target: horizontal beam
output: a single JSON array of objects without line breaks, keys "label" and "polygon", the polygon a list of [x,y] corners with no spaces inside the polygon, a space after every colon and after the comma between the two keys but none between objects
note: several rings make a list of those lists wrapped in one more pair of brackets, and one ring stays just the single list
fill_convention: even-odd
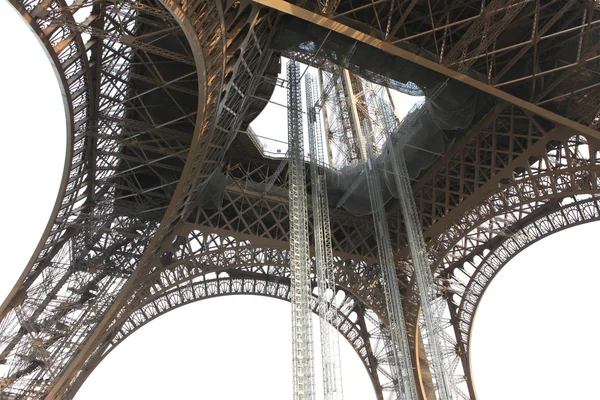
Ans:
[{"label": "horizontal beam", "polygon": [[550,111],[471,77],[394,45],[350,27],[327,17],[294,5],[283,0],[254,0],[254,2],[318,25],[393,55],[415,63],[473,87],[545,118],[557,124],[568,127],[592,138],[600,139],[600,132]]}]

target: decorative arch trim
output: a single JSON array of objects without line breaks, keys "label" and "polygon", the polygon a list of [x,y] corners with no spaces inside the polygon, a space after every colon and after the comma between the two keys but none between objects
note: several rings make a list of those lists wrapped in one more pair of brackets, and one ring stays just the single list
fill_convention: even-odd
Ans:
[{"label": "decorative arch trim", "polygon": [[[173,310],[198,301],[232,295],[255,295],[290,301],[290,283],[288,278],[269,276],[231,276],[227,273],[220,273],[213,277],[196,281],[191,281],[187,284],[174,286],[142,304],[134,311],[129,314],[116,335],[112,337],[110,344],[100,356],[96,366],[103,360],[120,344],[135,332],[150,322]],[[378,399],[396,391],[397,387],[393,384],[387,356],[384,346],[388,334],[385,325],[372,313],[365,317],[358,312],[361,308],[360,301],[340,290],[338,294],[342,293],[347,296],[337,308],[336,322],[338,331],[354,349],[366,368]],[[71,389],[71,394],[75,392],[95,368],[87,368]],[[313,292],[311,306],[313,313],[318,314],[318,295]],[[375,363],[370,357],[375,355]],[[379,349],[376,353],[372,349]]]},{"label": "decorative arch trim", "polygon": [[[536,218],[515,231],[508,231],[504,234],[505,239],[482,257],[475,258],[462,269],[463,274],[467,277],[467,271],[473,270],[463,292],[455,292],[453,301],[459,304],[457,312],[458,329],[460,333],[459,340],[468,357],[471,339],[473,322],[482,297],[493,280],[506,264],[531,245],[555,233],[589,222],[600,221],[600,195],[588,195],[581,198],[573,197],[569,203],[564,201],[542,215]],[[458,281],[456,287],[459,287]]]}]

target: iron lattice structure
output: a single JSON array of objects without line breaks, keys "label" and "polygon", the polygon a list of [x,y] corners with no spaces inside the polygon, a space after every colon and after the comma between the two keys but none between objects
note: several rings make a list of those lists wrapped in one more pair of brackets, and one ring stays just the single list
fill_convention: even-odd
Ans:
[{"label": "iron lattice structure", "polygon": [[[125,338],[151,320],[175,308],[202,299],[233,294],[257,294],[290,301],[289,230],[288,166],[264,157],[244,131],[264,107],[277,81],[280,55],[292,54],[299,60],[329,70],[336,64],[367,80],[413,94],[431,95],[440,82],[448,80],[448,88],[407,131],[420,131],[434,123],[438,133],[448,139],[435,157],[419,164],[416,154],[405,154],[416,207],[440,302],[444,305],[444,351],[451,359],[450,377],[462,397],[476,399],[469,361],[469,342],[474,313],[487,286],[510,259],[532,243],[562,228],[600,219],[599,191],[600,17],[596,0],[501,0],[313,1],[115,0],[9,0],[44,45],[60,78],[68,120],[67,163],[53,215],[32,258],[0,310],[0,399],[71,399],[90,373]],[[372,218],[333,206],[329,209],[337,307],[334,325],[356,350],[367,370],[379,399],[395,398],[397,387],[389,361],[389,331]],[[392,197],[386,203],[387,222],[403,303],[405,323],[420,398],[434,398],[421,336],[418,300],[399,201]],[[318,313],[319,302],[313,290],[309,306]]]}]

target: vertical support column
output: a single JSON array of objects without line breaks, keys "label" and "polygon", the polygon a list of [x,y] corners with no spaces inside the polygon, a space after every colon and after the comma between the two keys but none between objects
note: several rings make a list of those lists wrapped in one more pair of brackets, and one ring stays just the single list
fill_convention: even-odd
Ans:
[{"label": "vertical support column", "polygon": [[454,334],[457,339],[457,350],[459,354],[460,359],[463,366],[467,388],[470,399],[475,400],[477,399],[477,397],[471,373],[471,369],[469,357],[464,349],[464,345],[458,340],[461,336],[461,333],[459,329],[459,325],[457,313],[457,307],[450,299],[446,299],[450,314],[450,319],[452,323]]},{"label": "vertical support column", "polygon": [[334,328],[336,312],[335,307],[335,281],[331,240],[331,231],[329,221],[329,207],[326,186],[326,177],[323,168],[325,160],[322,142],[320,117],[315,108],[315,100],[318,96],[316,81],[312,74],[308,73],[305,76],[305,88],[308,117],[308,128],[310,155],[310,163],[313,216],[313,226],[315,245],[315,261],[317,281],[319,293],[319,306],[321,347],[323,374],[324,394],[324,400],[339,400],[343,398],[338,335]]},{"label": "vertical support column", "polygon": [[[399,197],[411,255],[414,268],[417,287],[419,292],[420,302],[426,330],[426,348],[431,359],[433,380],[436,388],[438,399],[443,400],[451,400],[453,395],[441,344],[442,327],[441,322],[443,314],[442,302],[436,301],[438,299],[424,241],[404,156],[401,147],[397,152],[395,144],[391,142],[391,149],[390,153],[392,162],[393,174]],[[389,141],[394,141],[392,134],[399,129],[390,106],[380,96],[379,101],[385,130]]]},{"label": "vertical support column", "polygon": [[330,127],[327,106],[326,98],[329,94],[325,92],[323,72],[320,68],[318,72],[319,82],[319,91],[321,99],[322,108],[326,137],[327,150],[329,166],[334,166],[333,150],[332,145],[332,133]]},{"label": "vertical support column", "polygon": [[[334,69],[337,82],[336,99],[339,105],[341,122],[343,129],[344,136],[342,137],[348,149],[347,160],[349,164],[359,159],[363,158],[363,153],[361,148],[361,144],[358,131],[359,127],[354,125],[358,124],[358,117],[356,113],[356,106],[352,91],[351,82],[349,78],[349,72],[345,69],[341,67],[335,66]],[[356,119],[352,117],[354,112],[356,115]]]},{"label": "vertical support column", "polygon": [[287,100],[288,112],[288,148],[290,160],[289,165],[290,176],[289,183],[289,205],[290,247],[291,291],[293,350],[293,382],[294,400],[313,400],[314,396],[313,371],[313,356],[310,301],[311,291],[308,244],[308,225],[303,146],[303,132],[300,75],[299,65],[291,59],[287,64],[288,96]]},{"label": "vertical support column", "polygon": [[[403,388],[403,394],[401,398],[409,400],[417,400],[417,393],[405,323],[396,269],[396,264],[394,260],[389,234],[389,230],[382,197],[380,183],[374,169],[374,163],[371,143],[366,143],[371,136],[370,132],[363,132],[363,124],[359,118],[351,85],[349,72],[344,70],[343,77],[344,85],[347,89],[348,103],[351,113],[351,118],[356,131],[356,136],[360,141],[361,157],[366,160],[365,167],[365,173],[371,204],[379,258],[382,271],[382,284],[386,301],[388,317],[390,327],[391,345],[393,354],[392,369],[395,376],[401,381],[399,386]],[[364,124],[365,129],[368,124]]]},{"label": "vertical support column", "polygon": [[375,357],[374,350],[371,344],[371,334],[367,326],[365,315],[366,314],[364,306],[360,305],[357,312],[358,316],[356,323],[360,326],[360,331],[367,350],[369,369],[369,374],[373,385],[376,389],[375,393],[376,397],[376,400],[384,400],[381,384],[378,373],[379,360]]}]

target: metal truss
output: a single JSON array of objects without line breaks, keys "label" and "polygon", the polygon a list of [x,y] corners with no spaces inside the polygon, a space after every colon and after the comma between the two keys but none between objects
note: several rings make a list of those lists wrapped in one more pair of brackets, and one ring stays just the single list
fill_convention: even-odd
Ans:
[{"label": "metal truss", "polygon": [[[111,332],[106,345],[85,368],[66,394],[74,394],[87,377],[112,349],[133,332],[151,320],[183,304],[210,297],[242,293],[265,295],[289,300],[290,286],[289,252],[287,247],[261,247],[247,240],[237,240],[228,235],[219,235],[204,227],[185,224],[177,229],[178,234],[174,241],[172,258],[164,261],[164,267],[154,272],[144,283],[130,301],[132,306],[118,318],[114,325],[120,328]],[[338,315],[332,323],[351,343],[367,367],[378,398],[394,398],[394,387],[386,350],[383,341],[388,334],[383,318],[372,311],[381,309],[382,304],[374,303],[368,277],[373,275],[374,267],[360,261],[334,257],[333,261],[337,284],[335,297],[340,300],[336,308]],[[310,305],[313,312],[318,313],[318,294],[313,292]],[[311,266],[315,268],[315,258],[310,258]]]},{"label": "metal truss", "polygon": [[[562,131],[555,129],[555,140],[545,140],[539,143],[536,149],[532,149],[530,154],[535,156],[537,161],[529,165],[523,157],[514,161],[512,170],[508,179],[502,181],[499,188],[491,195],[470,208],[458,221],[454,226],[436,239],[433,252],[444,256],[436,260],[448,270],[468,259],[474,248],[482,248],[482,244],[488,242],[496,236],[498,230],[524,218],[531,213],[551,201],[579,193],[595,193],[598,186],[597,177],[598,152],[580,135],[569,136],[569,131]],[[449,253],[441,248],[452,249]]]},{"label": "metal truss", "polygon": [[[426,339],[426,349],[432,369],[433,382],[436,389],[437,399],[452,399],[454,390],[449,379],[447,360],[442,351],[441,344],[443,332],[441,320],[443,309],[438,306],[439,292],[433,278],[416,206],[403,151],[402,143],[400,143],[400,150],[396,153],[396,146],[393,141],[401,141],[403,138],[394,138],[393,135],[397,135],[401,125],[397,123],[391,107],[391,100],[388,96],[388,92],[377,93],[372,86],[368,84],[364,85],[369,89],[365,95],[366,103],[371,110],[367,115],[376,115],[376,120],[371,122],[372,127],[379,122],[378,130],[383,131],[387,135],[392,165],[392,172],[402,211],[403,220],[407,235],[413,269],[413,277],[418,290],[423,321],[423,339]],[[430,101],[436,98],[435,93],[427,98],[421,109],[407,116],[403,123],[407,126],[412,125]],[[437,92],[444,89],[444,84]]]},{"label": "metal truss", "polygon": [[[190,29],[191,25],[174,19],[168,11],[157,4],[81,2],[71,6],[55,1],[14,3],[48,48],[68,93],[68,114],[71,118],[68,154],[72,154],[72,163],[65,172],[61,190],[62,202],[55,207],[53,224],[49,226],[34,258],[0,311],[0,349],[3,363],[1,391],[4,397],[18,396],[32,398],[48,395],[51,399],[63,391],[85,356],[82,346],[101,331],[97,326],[111,309],[115,309],[115,299],[130,277],[141,269],[136,269],[150,240],[156,237],[158,221],[177,192],[178,177],[193,139],[197,111],[186,108],[207,97],[209,105],[217,106],[210,98],[221,94],[223,82],[216,79],[228,55],[212,52],[216,58],[204,58],[204,64],[211,79],[199,85],[188,40],[179,23]],[[208,39],[206,50],[219,45],[218,36],[221,32],[210,8],[194,9],[198,31],[211,32],[200,36]],[[249,74],[258,62],[243,60]],[[201,91],[181,90],[180,85],[200,86]],[[165,113],[156,112],[157,92]],[[210,106],[204,109],[204,120],[210,122]],[[259,37],[253,32],[253,45],[260,45]],[[245,91],[249,82],[235,82]],[[154,86],[132,85],[133,80]],[[257,23],[256,13],[247,23]],[[244,58],[235,53],[239,65]],[[173,56],[174,47],[180,56]],[[197,128],[196,137],[202,136]]]},{"label": "metal truss", "polygon": [[[238,184],[241,180],[225,188],[222,207],[217,210],[196,209],[191,215],[189,221],[202,225],[209,226],[217,230],[224,230],[262,238],[264,243],[282,244],[288,242],[288,215],[289,203],[287,198],[263,195],[259,192],[241,188]],[[354,257],[365,260],[376,260],[375,253],[373,248],[374,238],[372,230],[372,224],[364,218],[356,218],[343,213],[331,210],[332,247],[334,255]],[[312,229],[311,217],[312,209],[309,209],[309,229]],[[244,165],[237,164],[231,167],[236,169]]]},{"label": "metal truss", "polygon": [[600,201],[597,194],[589,199],[589,195],[577,195],[573,197],[567,197],[558,202],[553,202],[542,208],[532,215],[505,229],[496,240],[493,248],[488,252],[480,253],[454,273],[454,277],[447,283],[451,286],[449,302],[457,322],[455,327],[461,348],[466,360],[469,359],[469,347],[472,331],[473,318],[482,297],[490,283],[500,270],[513,258],[523,250],[532,244],[554,233],[582,223],[600,220]]},{"label": "metal truss", "polygon": [[[560,119],[544,119],[550,115],[528,106],[522,102],[514,102],[518,105],[499,104],[488,117],[475,126],[459,145],[455,147],[457,153],[447,155],[418,182],[415,191],[420,190],[417,194],[422,222],[426,229],[426,237],[432,247],[436,246],[436,237],[447,230],[450,232],[465,223],[470,216],[468,210],[471,205],[483,196],[498,190],[498,186],[505,184],[528,168],[526,162],[543,153],[542,146],[555,145],[551,142],[556,132],[553,128]],[[453,246],[445,244],[439,248],[439,254],[444,254],[451,249],[461,249],[460,245]],[[594,133],[577,125],[567,124],[583,133],[590,134],[595,137]],[[564,7],[571,7],[575,3],[569,3]],[[541,138],[543,142],[533,147]],[[482,236],[481,247],[486,239]],[[464,215],[464,221],[457,220]],[[464,248],[471,248],[466,243]],[[553,24],[557,21],[548,20]],[[514,14],[506,17],[513,18]],[[469,221],[468,226],[473,226]],[[539,114],[535,115],[531,110]]]},{"label": "metal truss", "polygon": [[[114,1],[10,0],[46,47],[63,87],[68,124],[67,163],[53,216],[32,259],[0,310],[0,398],[71,398],[92,370],[121,340],[147,321],[175,307],[202,298],[246,291],[281,298],[289,296],[289,262],[286,247],[289,241],[289,202],[285,195],[264,194],[265,183],[287,192],[290,166],[226,153],[240,128],[249,123],[256,104],[248,100],[257,88],[269,53],[268,44],[278,22],[277,12],[244,1],[228,3],[208,1]],[[596,1],[526,1],[382,2],[333,1],[295,5],[277,0],[260,0],[283,11],[310,20],[361,43],[451,77],[501,100],[413,185],[416,205],[436,280],[444,286],[444,331],[448,337],[442,350],[451,360],[451,376],[463,375],[466,398],[476,399],[467,357],[472,318],[482,294],[499,269],[524,247],[554,231],[598,217],[598,111],[599,13]],[[367,366],[379,400],[396,396],[383,291],[380,285],[373,222],[331,209],[331,239],[337,290],[350,300],[338,310],[335,322]],[[412,277],[402,273],[399,281],[412,357],[420,363],[418,374],[427,393],[427,358],[421,342],[418,296]],[[393,202],[386,207],[392,249],[397,260],[408,260],[399,203]],[[218,207],[202,207],[204,188],[218,169],[228,180]],[[363,74],[384,82],[373,70]],[[314,312],[318,303],[314,295],[309,302]],[[324,106],[329,114],[334,98]]]},{"label": "metal truss", "polygon": [[289,160],[290,168],[289,195],[290,204],[289,211],[289,234],[291,285],[292,323],[293,377],[293,395],[295,400],[311,400],[315,397],[314,378],[314,362],[311,318],[309,301],[311,292],[310,271],[308,264],[309,254],[308,221],[306,185],[304,159],[304,145],[300,67],[296,61],[291,60],[286,64],[288,87],[287,91]]},{"label": "metal truss", "polygon": [[311,73],[306,73],[305,78],[306,103],[308,116],[308,133],[310,156],[311,196],[313,211],[316,278],[319,292],[320,339],[322,359],[324,395],[325,400],[343,399],[341,363],[337,336],[333,330],[335,324],[334,317],[336,308],[335,299],[336,286],[333,265],[333,254],[331,240],[330,220],[325,171],[325,161],[320,116],[315,106],[315,102],[319,95],[316,79]]},{"label": "metal truss", "polygon": [[[567,220],[574,220],[568,198],[575,196],[582,201],[587,196],[598,194],[598,154],[595,146],[590,146],[582,136],[570,136],[568,131],[555,129],[554,140],[542,141],[532,153],[539,160],[529,165],[530,160],[516,159],[512,166],[518,172],[503,182],[497,192],[466,212],[454,227],[441,237],[446,243],[433,252],[438,257],[436,261],[440,267],[440,277],[446,281],[450,311],[458,321],[453,327],[460,346],[459,353],[464,368],[469,374],[468,353],[468,338],[472,314],[485,287],[474,288],[478,281],[469,281],[473,275],[479,280],[486,275],[485,281],[491,280],[495,274],[483,260],[488,260],[488,252],[493,251],[505,241],[527,244],[531,242],[519,233],[521,229],[531,223],[528,229],[538,229],[532,221],[542,217],[537,223],[544,223],[544,215],[552,214],[552,221],[557,221],[553,228],[560,229],[560,213],[569,211]],[[576,206],[583,215],[593,219],[593,212],[588,204],[585,208]],[[500,263],[496,257],[493,271],[500,268],[510,259],[505,255]],[[537,233],[527,232],[532,238],[537,238],[544,228]],[[463,301],[463,293],[469,298]],[[445,251],[441,248],[448,245]]]},{"label": "metal truss", "polygon": [[[456,289],[465,286],[462,266],[477,259],[499,239],[494,239],[503,227],[515,224],[561,198],[579,193],[595,193],[596,181],[597,145],[563,127],[552,128],[548,121],[522,112],[517,108],[499,104],[455,147],[454,153],[449,153],[428,171],[415,186],[416,201],[420,205],[421,221],[432,223],[423,233],[429,242],[431,260],[438,271],[436,275],[442,281],[446,280],[450,298]],[[459,358],[470,398],[475,398],[466,349],[459,346],[453,357]],[[456,305],[449,301],[446,316],[449,325],[453,327],[456,345],[460,344],[462,334],[455,323]],[[409,310],[415,310],[417,297],[414,291],[408,296]],[[409,312],[408,319],[416,322],[418,316]],[[461,277],[457,283],[455,272]]]},{"label": "metal truss", "polygon": [[[239,239],[232,236],[232,232],[215,233],[212,228],[189,224],[184,224],[177,228],[178,233],[174,241],[172,258],[164,260],[165,267],[151,274],[140,290],[155,293],[165,290],[164,284],[170,282],[184,283],[195,276],[210,273],[216,273],[230,270],[248,268],[258,269],[264,268],[263,273],[289,277],[289,257],[287,245],[275,246],[271,244],[263,246],[247,239]],[[363,261],[344,258],[334,256],[333,261],[335,268],[337,287],[351,294],[369,308],[375,310],[379,310],[379,288],[371,286],[369,279],[372,266]]]},{"label": "metal truss", "polygon": [[390,231],[381,194],[382,190],[378,177],[375,173],[374,142],[375,133],[372,127],[368,110],[361,109],[361,105],[366,104],[362,81],[356,78],[352,80],[348,71],[344,69],[343,74],[344,88],[350,111],[352,128],[359,143],[365,176],[368,188],[378,255],[378,259],[381,270],[380,280],[384,295],[390,333],[389,340],[391,370],[398,388],[398,398],[412,400],[417,400],[417,388],[407,331],[398,279],[396,263],[392,249],[389,233]]},{"label": "metal truss", "polygon": [[[600,59],[598,43],[600,12],[595,1],[563,1],[497,0],[488,2],[469,0],[457,1],[451,3],[409,1],[398,6],[392,2],[356,3],[342,0],[336,9],[329,12],[327,17],[314,12],[312,2],[305,2],[298,7],[282,0],[258,0],[261,4],[316,24],[397,57],[415,62],[429,69],[450,77],[553,121],[594,137],[600,137],[596,130],[599,105],[593,90],[598,86],[598,78],[594,72]],[[579,109],[575,104],[583,106],[585,110]],[[588,98],[595,103],[586,104]]]},{"label": "metal truss", "polygon": [[[229,26],[230,38],[242,33],[242,39],[227,42],[229,46],[241,47],[244,52],[227,51],[223,60],[229,62],[233,67],[229,70],[233,75],[226,76],[224,81],[217,80],[219,73],[219,64],[214,64],[216,73],[211,73],[210,65],[207,66],[208,84],[212,91],[208,91],[207,106],[201,123],[196,125],[195,135],[198,139],[190,151],[198,150],[192,160],[188,154],[187,165],[191,166],[186,170],[188,174],[184,182],[182,177],[167,212],[169,216],[167,224],[164,216],[161,226],[166,229],[153,237],[154,243],[165,243],[165,238],[171,234],[177,220],[187,212],[187,207],[198,194],[197,189],[198,185],[215,171],[208,172],[223,154],[228,142],[232,140],[229,132],[236,132],[239,126],[243,123],[242,112],[247,105],[245,91],[252,90],[251,77],[260,70],[263,57],[266,53],[262,47],[268,39],[272,20],[266,15],[261,16],[255,11],[248,13],[244,13],[240,19],[231,18],[227,24],[237,24],[241,21],[245,30],[233,30],[234,26]],[[136,298],[144,294],[140,291],[144,281],[152,276],[152,272],[162,268],[160,261],[158,266],[139,268],[129,281],[130,286],[124,289],[102,321],[109,329],[96,331],[96,340],[87,343],[86,356],[77,360],[83,367],[77,371],[85,370],[95,364],[105,348],[110,344],[109,339],[117,327],[114,320],[136,304],[130,297]],[[206,39],[222,33],[221,29],[214,27],[214,21],[208,21],[216,14],[204,5],[188,4],[186,14],[208,18],[204,23],[201,17],[196,20],[196,30],[201,30],[198,36]],[[62,391],[73,392],[72,386],[77,384],[81,372],[76,371],[76,363],[72,363],[73,376],[68,383],[66,378]],[[162,255],[156,258],[159,248],[154,246],[153,251],[146,252],[147,260],[162,260],[170,258],[169,251],[160,250]],[[226,102],[217,108],[218,103],[210,99],[211,92],[214,100],[220,92]],[[219,48],[220,40],[209,40],[208,43]],[[211,111],[217,118],[214,126],[211,122]],[[237,9],[231,8],[229,12],[239,16]],[[220,50],[211,52],[217,57]],[[222,84],[226,89],[221,93]],[[174,215],[168,211],[174,209]],[[201,33],[205,28],[207,33]]]},{"label": "metal truss", "polygon": [[[112,302],[113,291],[124,283],[143,250],[143,242],[151,236],[156,227],[154,222],[141,220],[138,215],[126,214],[115,211],[117,191],[110,177],[120,162],[110,154],[117,145],[111,137],[114,133],[112,126],[97,126],[98,131],[109,137],[100,139],[91,137],[90,128],[100,112],[122,113],[122,107],[101,99],[125,90],[124,84],[114,86],[106,85],[96,99],[89,94],[99,89],[94,85],[106,77],[85,58],[83,39],[70,29],[73,16],[60,8],[65,5],[59,2],[28,3],[14,5],[24,14],[55,56],[54,64],[63,68],[65,88],[72,90],[72,107],[67,110],[73,118],[67,142],[70,146],[71,164],[65,172],[61,190],[62,202],[54,209],[54,224],[49,228],[36,256],[31,262],[1,310],[0,346],[4,368],[1,389],[3,396],[23,396],[38,397],[44,394],[48,382],[60,375],[72,356],[72,348],[85,338],[97,320]],[[127,69],[121,62],[132,55],[130,51],[121,49],[104,65],[109,74],[127,74]],[[120,22],[135,30],[130,13],[125,11]],[[90,49],[90,57],[96,57],[105,49],[96,47]],[[59,20],[52,17],[57,13],[63,15]]]},{"label": "metal truss", "polygon": [[542,138],[553,127],[546,121],[530,114],[517,107],[500,103],[485,116],[442,158],[424,174],[414,186],[415,197],[421,218],[421,222],[426,229],[425,237],[430,239],[449,227],[453,216],[458,216],[465,211],[476,197],[472,195],[485,186],[488,191],[502,179],[510,178],[508,166],[517,158],[523,158],[532,151],[531,147]]},{"label": "metal truss", "polygon": [[337,66],[333,66],[330,73],[320,73],[322,85],[326,85],[324,89],[324,98],[323,108],[327,115],[327,133],[329,146],[334,147],[340,155],[337,160],[333,160],[333,155],[331,150],[329,151],[332,161],[331,166],[335,168],[349,164],[361,158],[360,150],[357,139],[350,123],[351,114],[347,104],[348,101],[345,95],[348,89],[344,87],[344,82],[342,78],[343,71],[341,67]]}]

